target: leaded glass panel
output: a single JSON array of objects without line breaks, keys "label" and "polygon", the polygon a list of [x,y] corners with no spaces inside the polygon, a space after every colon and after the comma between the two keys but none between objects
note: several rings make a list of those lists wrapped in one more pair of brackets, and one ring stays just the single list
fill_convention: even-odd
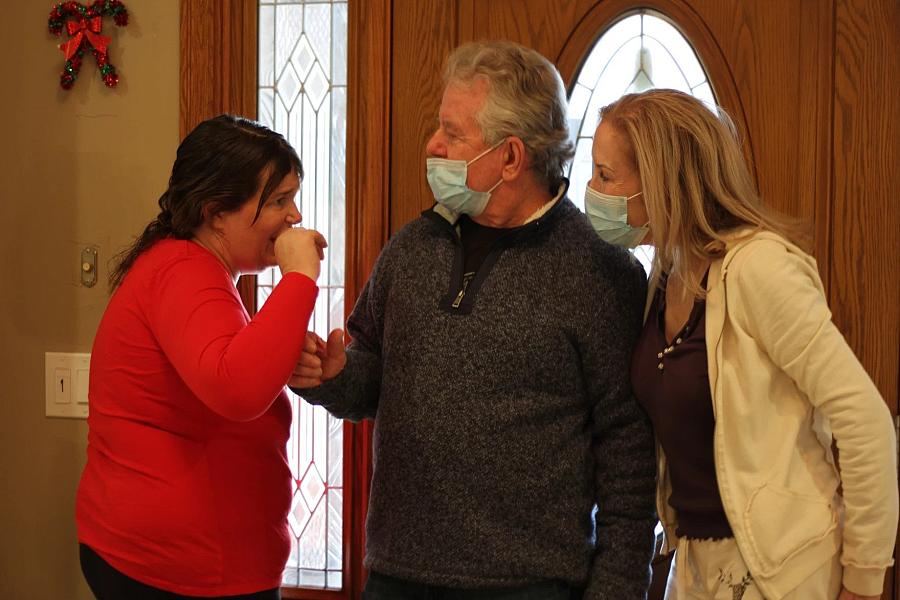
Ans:
[{"label": "leaded glass panel", "polygon": [[[299,153],[305,172],[298,201],[305,226],[322,231],[328,241],[319,281],[320,290],[309,326],[324,338],[331,329],[342,327],[344,314],[344,280],[347,41],[347,2],[335,0],[259,0],[259,38],[258,121],[282,133]],[[342,586],[343,564],[343,423],[292,394],[293,419],[287,455],[293,478],[293,499],[288,519],[292,540],[291,551],[282,585],[340,590]],[[261,307],[281,277],[277,268],[258,275],[257,303]]]}]

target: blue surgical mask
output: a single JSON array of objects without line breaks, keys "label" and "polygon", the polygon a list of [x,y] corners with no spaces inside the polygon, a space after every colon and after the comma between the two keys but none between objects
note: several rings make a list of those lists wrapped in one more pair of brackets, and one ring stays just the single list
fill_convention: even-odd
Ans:
[{"label": "blue surgical mask", "polygon": [[487,205],[490,198],[490,194],[503,182],[502,178],[492,187],[488,190],[483,192],[472,190],[467,186],[467,167],[501,145],[505,138],[469,161],[437,158],[427,158],[427,179],[436,201],[443,206],[454,213],[476,216],[482,213]]},{"label": "blue surgical mask", "polygon": [[608,195],[594,190],[588,186],[585,192],[585,211],[589,218],[593,227],[600,238],[609,243],[618,246],[628,248],[636,248],[646,236],[649,230],[648,224],[641,227],[632,227],[627,222],[627,201],[643,192],[639,192],[629,197]]}]

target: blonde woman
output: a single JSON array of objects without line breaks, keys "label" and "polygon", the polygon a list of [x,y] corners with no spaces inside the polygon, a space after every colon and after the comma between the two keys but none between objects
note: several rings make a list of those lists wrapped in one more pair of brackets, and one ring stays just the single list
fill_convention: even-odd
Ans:
[{"label": "blonde woman", "polygon": [[[730,121],[721,110],[718,115],[689,95],[669,89],[628,95],[603,109],[593,144],[593,174],[585,198],[586,210],[601,238],[618,245],[653,244],[655,253],[645,324],[634,354],[631,373],[636,396],[651,417],[658,441],[658,511],[666,532],[667,548],[676,552],[666,597],[679,599],[874,600],[881,596],[885,570],[891,565],[898,513],[895,442],[891,418],[882,397],[832,322],[815,261],[803,250],[791,225],[765,208],[757,196]],[[840,471],[832,458],[832,434],[840,451]]]}]

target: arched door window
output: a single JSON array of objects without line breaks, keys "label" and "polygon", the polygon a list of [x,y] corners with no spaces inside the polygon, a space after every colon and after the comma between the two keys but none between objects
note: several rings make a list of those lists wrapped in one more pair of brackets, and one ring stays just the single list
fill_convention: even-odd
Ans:
[{"label": "arched door window", "polygon": [[[600,109],[625,94],[656,88],[673,88],[692,94],[714,109],[716,102],[713,88],[692,46],[671,22],[659,12],[644,9],[624,16],[615,22],[599,37],[580,70],[570,91],[568,118],[570,133],[576,146],[576,153],[568,174],[570,181],[569,196],[582,210],[585,187],[590,179],[592,166],[591,153],[592,140],[598,121]],[[648,247],[640,247],[634,252],[649,272],[652,250]]]}]

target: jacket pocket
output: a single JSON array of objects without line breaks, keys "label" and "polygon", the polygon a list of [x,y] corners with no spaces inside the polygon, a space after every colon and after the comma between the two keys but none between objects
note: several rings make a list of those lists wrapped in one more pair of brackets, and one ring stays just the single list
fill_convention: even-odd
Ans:
[{"label": "jacket pocket", "polygon": [[748,543],[757,557],[760,569],[757,575],[767,577],[778,573],[790,559],[827,538],[837,527],[837,514],[829,501],[817,496],[800,494],[784,488],[767,484],[756,490],[750,497],[744,515],[744,528]]}]

